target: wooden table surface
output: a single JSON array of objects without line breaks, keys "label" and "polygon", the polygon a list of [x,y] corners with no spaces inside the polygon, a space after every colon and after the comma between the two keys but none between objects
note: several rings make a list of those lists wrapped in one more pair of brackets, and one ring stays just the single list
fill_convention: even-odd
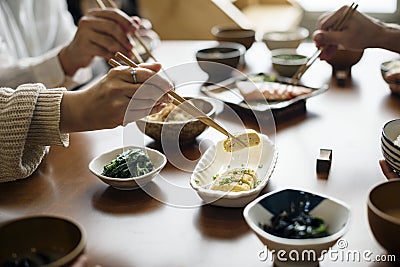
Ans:
[{"label": "wooden table surface", "polygon": [[[271,261],[262,262],[257,257],[263,246],[244,221],[241,208],[224,208],[204,205],[199,201],[185,205],[180,205],[186,200],[173,187],[189,191],[190,169],[182,171],[170,163],[161,172],[162,177],[147,187],[158,199],[152,197],[142,190],[120,191],[106,185],[90,172],[87,166],[91,159],[102,153],[127,144],[145,144],[155,146],[151,139],[145,138],[132,123],[124,130],[121,126],[115,129],[71,134],[69,148],[52,147],[37,171],[27,179],[15,182],[0,184],[0,221],[31,214],[52,214],[66,216],[80,223],[84,228],[88,237],[86,249],[91,265],[95,263],[108,266],[273,266]],[[344,89],[331,80],[331,68],[326,62],[316,62],[304,76],[304,81],[313,84],[329,83],[330,88],[326,93],[307,100],[307,112],[295,115],[277,123],[275,139],[279,153],[277,164],[269,183],[263,192],[268,192],[285,187],[300,188],[335,197],[347,203],[352,209],[351,226],[344,238],[348,243],[348,250],[371,251],[373,256],[385,253],[373,237],[368,225],[366,201],[369,190],[375,185],[385,180],[377,161],[381,159],[380,144],[381,128],[386,121],[400,116],[400,98],[391,95],[380,73],[380,63],[395,58],[398,54],[376,49],[367,50],[362,59],[352,70],[352,79]],[[161,44],[155,51],[156,56],[166,68],[195,60],[195,50],[215,44],[210,41],[168,41]],[[253,72],[271,72],[270,53],[263,43],[256,43],[246,54],[247,70]],[[318,179],[315,168],[320,147],[333,149],[332,167],[328,179]],[[388,263],[325,260],[319,265],[324,266],[390,266]],[[200,155],[198,142],[192,146],[184,148],[184,154],[194,161]],[[207,129],[198,140],[220,137],[211,129]],[[199,95],[198,83],[189,90],[179,92],[183,95]],[[311,54],[313,50],[312,44],[304,44],[299,48]],[[221,122],[232,124],[223,113],[218,115]]]}]

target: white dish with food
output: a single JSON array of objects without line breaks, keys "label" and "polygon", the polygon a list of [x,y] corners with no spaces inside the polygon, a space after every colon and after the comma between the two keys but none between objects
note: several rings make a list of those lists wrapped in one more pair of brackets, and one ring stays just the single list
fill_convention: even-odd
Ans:
[{"label": "white dish with food", "polygon": [[[124,190],[130,190],[139,188],[144,186],[153,180],[158,173],[160,172],[167,162],[166,156],[156,150],[149,148],[145,147],[133,146],[128,146],[123,148],[119,148],[105,153],[98,156],[91,161],[88,166],[91,172],[101,179],[104,183],[108,184],[117,189]],[[109,177],[104,174],[105,171],[104,166],[108,165],[120,155],[129,150],[139,150],[143,152],[148,158],[151,162],[152,166],[151,171],[134,177],[123,178],[119,177]],[[131,166],[128,170],[132,172]]]},{"label": "white dish with food", "polygon": [[[261,191],[267,184],[274,169],[277,158],[277,151],[274,143],[267,135],[259,134],[260,142],[255,145],[232,152],[227,152],[225,147],[226,145],[226,140],[222,140],[217,143],[206,150],[193,171],[190,182],[192,187],[205,202],[213,205],[227,207],[243,207],[257,197]],[[232,172],[241,172],[250,176],[240,179],[234,176]],[[247,186],[247,184],[252,185],[240,192],[242,185]],[[226,182],[235,182],[231,186],[225,187]],[[221,188],[215,185],[221,180]],[[231,191],[221,191],[225,188]]]}]

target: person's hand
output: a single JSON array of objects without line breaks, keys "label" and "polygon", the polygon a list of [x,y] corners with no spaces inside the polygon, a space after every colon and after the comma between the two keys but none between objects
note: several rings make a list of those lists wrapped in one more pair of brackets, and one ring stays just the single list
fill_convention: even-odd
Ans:
[{"label": "person's hand", "polygon": [[[172,84],[157,74],[156,73],[161,69],[161,65],[157,63],[150,64],[141,64],[139,68],[134,69],[124,66],[117,67],[109,71],[108,74],[93,86],[85,90],[70,92],[65,92],[61,103],[60,120],[60,128],[61,132],[73,132],[111,128],[130,122],[135,121],[146,116],[160,111],[167,103],[172,102],[172,98],[165,93],[173,88]],[[131,70],[135,70],[135,74],[132,74]]]},{"label": "person's hand", "polygon": [[100,56],[108,60],[118,51],[128,56],[131,56],[131,50],[133,46],[129,40],[128,35],[139,29],[140,21],[127,15],[118,9],[109,8],[104,10],[100,9],[92,9],[79,21],[78,28],[74,38],[71,43],[62,49],[59,54],[59,59],[66,75],[72,76],[79,68],[88,66],[95,56]]},{"label": "person's hand", "polygon": [[159,41],[160,39],[160,38],[156,32],[152,29],[152,25],[150,21],[144,18],[140,18],[136,16],[135,16],[131,18],[139,22],[139,28],[137,32],[139,35],[140,36],[149,38],[151,40],[155,41]]},{"label": "person's hand", "polygon": [[321,59],[326,60],[333,56],[338,47],[350,50],[362,50],[369,47],[380,47],[379,43],[385,27],[383,23],[375,19],[365,15],[357,11],[349,18],[341,31],[333,31],[332,29],[336,22],[342,18],[348,7],[349,6],[344,6],[332,14],[325,14],[320,17],[317,26],[318,30],[313,33],[313,40],[318,48],[324,48],[320,56]]},{"label": "person's hand", "polygon": [[386,80],[389,82],[389,87],[392,93],[398,95],[400,95],[400,73],[398,72],[387,72],[385,75]]},{"label": "person's hand", "polygon": [[385,160],[380,160],[379,163],[382,171],[386,178],[390,180],[390,179],[399,178],[400,178],[400,177],[397,173],[392,170],[390,166],[389,166]]}]

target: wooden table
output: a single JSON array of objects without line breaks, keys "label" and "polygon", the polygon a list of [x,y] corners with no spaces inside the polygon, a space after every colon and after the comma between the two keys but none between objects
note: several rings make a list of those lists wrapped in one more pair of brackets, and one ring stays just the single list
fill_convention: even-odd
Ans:
[{"label": "wooden table", "polygon": [[[33,176],[24,180],[0,185],[0,221],[30,214],[53,214],[67,216],[79,222],[87,232],[87,253],[90,258],[91,265],[96,263],[106,266],[272,266],[272,261],[261,262],[257,257],[263,245],[244,222],[241,208],[222,208],[196,203],[195,207],[180,208],[170,204],[165,204],[151,197],[142,190],[120,191],[109,187],[91,174],[87,166],[90,160],[98,154],[123,146],[125,136],[129,143],[154,145],[149,138],[144,139],[133,123],[128,137],[121,127],[108,130],[71,134],[69,148],[53,147]],[[380,150],[380,135],[382,126],[386,121],[400,116],[400,98],[392,96],[380,73],[380,63],[398,56],[385,50],[367,50],[359,64],[353,66],[353,78],[351,84],[344,88],[339,88],[331,79],[331,67],[325,62],[317,62],[303,78],[308,83],[331,83],[328,92],[307,101],[307,112],[277,123],[276,141],[279,153],[277,165],[265,192],[285,187],[300,188],[329,195],[346,202],[352,209],[351,227],[344,237],[348,243],[348,249],[361,251],[370,250],[375,256],[385,253],[373,237],[368,225],[366,210],[367,194],[373,186],[385,180],[377,162],[382,156]],[[213,42],[165,41],[154,53],[166,68],[181,63],[195,60],[195,50],[214,44]],[[271,71],[270,53],[263,44],[255,44],[246,56],[248,70],[254,72]],[[318,179],[316,172],[316,161],[320,148],[333,148],[333,160],[328,179]],[[170,163],[160,173],[167,182],[187,188],[190,172],[178,170]],[[344,261],[334,262],[326,258],[320,266],[390,266],[384,263]],[[167,201],[175,199],[176,195],[154,182],[150,187]],[[191,158],[199,157],[198,144],[184,150]],[[215,135],[214,130],[208,129],[199,139]],[[300,47],[311,54],[313,50],[312,44],[306,44]],[[180,93],[190,95],[199,95],[197,86],[193,90]],[[220,114],[221,121],[228,121]]]}]

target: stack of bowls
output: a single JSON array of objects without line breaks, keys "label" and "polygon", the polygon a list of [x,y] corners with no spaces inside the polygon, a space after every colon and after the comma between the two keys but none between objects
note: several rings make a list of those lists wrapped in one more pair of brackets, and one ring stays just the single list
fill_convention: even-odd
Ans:
[{"label": "stack of bowls", "polygon": [[400,173],[400,142],[397,145],[397,140],[400,134],[400,119],[396,119],[390,121],[385,124],[382,131],[381,140],[381,149],[384,157],[386,161],[393,170]]}]

